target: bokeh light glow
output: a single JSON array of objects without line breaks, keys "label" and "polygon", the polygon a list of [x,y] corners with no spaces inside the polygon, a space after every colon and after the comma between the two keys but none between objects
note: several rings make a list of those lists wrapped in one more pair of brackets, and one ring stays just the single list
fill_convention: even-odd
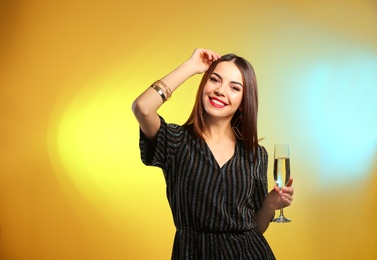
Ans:
[{"label": "bokeh light glow", "polygon": [[355,53],[345,58],[340,58],[336,60],[322,60],[316,64],[312,64],[310,71],[306,76],[308,84],[308,100],[310,107],[309,115],[312,134],[316,137],[317,143],[321,152],[321,177],[323,184],[330,185],[355,178],[360,177],[360,172],[367,172],[372,162],[377,146],[377,122],[376,118],[377,112],[377,57],[371,53],[361,53],[355,49]]}]

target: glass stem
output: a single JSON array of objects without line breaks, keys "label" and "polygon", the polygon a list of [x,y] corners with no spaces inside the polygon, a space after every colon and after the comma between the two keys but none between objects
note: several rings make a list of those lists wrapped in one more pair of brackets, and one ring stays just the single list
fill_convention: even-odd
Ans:
[{"label": "glass stem", "polygon": [[281,205],[280,212],[280,216],[284,216],[283,211],[283,201],[281,197]]}]

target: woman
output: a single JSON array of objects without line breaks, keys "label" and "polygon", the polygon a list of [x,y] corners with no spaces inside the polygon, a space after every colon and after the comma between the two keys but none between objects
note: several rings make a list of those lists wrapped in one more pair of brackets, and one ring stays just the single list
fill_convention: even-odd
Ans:
[{"label": "woman", "polygon": [[[276,211],[281,205],[285,207],[291,204],[293,194],[292,181],[281,191],[276,187],[267,194],[267,151],[258,144],[257,127],[257,86],[253,67],[244,59],[232,54],[222,56],[210,50],[196,48],[191,57],[185,62],[166,76],[156,82],[136,99],[133,104],[133,111],[140,125],[140,145],[142,161],[147,165],[158,166],[163,170],[167,186],[167,195],[172,212],[175,225],[177,229],[173,248],[172,259],[276,259],[263,235]],[[198,90],[193,111],[184,125],[168,124],[158,115],[157,110],[185,80],[192,76],[205,72]]]}]

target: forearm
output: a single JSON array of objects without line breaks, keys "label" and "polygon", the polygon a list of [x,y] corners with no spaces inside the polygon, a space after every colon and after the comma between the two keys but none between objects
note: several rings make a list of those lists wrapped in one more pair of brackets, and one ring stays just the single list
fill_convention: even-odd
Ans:
[{"label": "forearm", "polygon": [[[162,97],[155,89],[151,88],[147,88],[132,104],[132,109],[138,121],[141,128],[145,135],[149,138],[153,138],[157,132],[159,127],[159,119],[157,113],[157,111],[163,103],[164,101]],[[168,86],[172,93],[185,81],[192,76],[196,74],[195,69],[189,62],[185,62],[161,79],[162,82]]]},{"label": "forearm", "polygon": [[264,202],[262,207],[259,212],[255,218],[255,222],[256,220],[258,230],[263,234],[267,229],[274,215],[275,211],[268,203]]},{"label": "forearm", "polygon": [[[190,77],[195,74],[194,70],[187,61],[168,74],[160,80],[168,86],[172,93],[185,81]],[[148,107],[148,111],[152,112],[156,112],[161,105],[163,104],[163,100],[157,91],[152,88],[148,88],[134,101],[134,105],[140,103],[144,106]]]},{"label": "forearm", "polygon": [[174,70],[162,78],[161,79],[170,89],[173,92],[183,83],[189,78],[194,75],[198,73],[195,69],[195,67],[189,62],[191,61],[186,61]]}]

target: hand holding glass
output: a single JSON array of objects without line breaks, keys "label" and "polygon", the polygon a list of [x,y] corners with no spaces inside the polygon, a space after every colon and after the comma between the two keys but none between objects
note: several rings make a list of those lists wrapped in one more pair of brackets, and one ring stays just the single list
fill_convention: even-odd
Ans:
[{"label": "hand holding glass", "polygon": [[[276,184],[279,188],[280,190],[286,185],[290,178],[290,164],[289,145],[283,144],[285,145],[275,145],[274,150],[274,179]],[[283,213],[283,200],[282,203],[280,210],[280,215],[276,218],[272,220],[273,222],[280,223],[286,223],[291,221],[291,220],[285,217]]]}]

